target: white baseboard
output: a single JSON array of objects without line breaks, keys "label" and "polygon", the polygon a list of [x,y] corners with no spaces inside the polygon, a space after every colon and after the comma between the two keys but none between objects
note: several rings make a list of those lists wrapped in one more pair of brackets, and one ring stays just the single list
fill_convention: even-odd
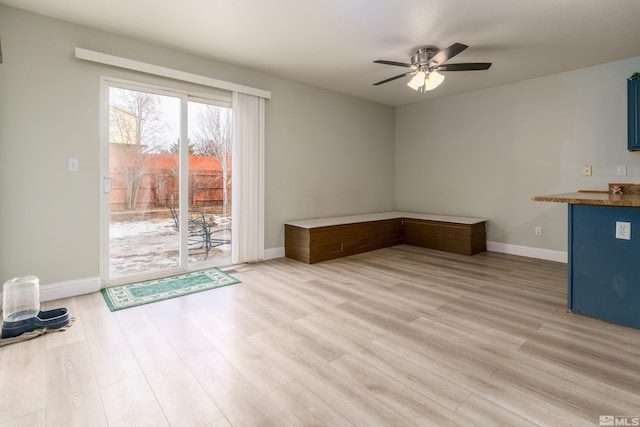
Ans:
[{"label": "white baseboard", "polygon": [[[101,289],[101,279],[98,277],[91,277],[89,278],[79,279],[47,284],[41,284],[40,289],[40,299],[42,302],[52,300],[70,297],[98,291]],[[265,249],[265,260],[284,257],[284,246],[275,248]],[[2,294],[0,291],[0,303],[2,300]]]},{"label": "white baseboard", "polygon": [[[496,242],[487,242],[487,250],[490,251],[546,260],[558,262],[567,263],[568,259],[567,252],[515,245]],[[264,258],[266,260],[270,259],[281,258],[285,256],[285,251],[284,247],[273,248],[265,249]]]},{"label": "white baseboard", "polygon": [[281,258],[285,256],[285,251],[284,247],[275,247],[277,248],[273,248],[265,249],[264,254],[264,259],[267,260],[272,259]]},{"label": "white baseboard", "polygon": [[510,244],[495,242],[491,242],[487,241],[487,250],[490,251],[515,255],[546,260],[564,263],[568,263],[568,256],[567,252],[544,249]]},{"label": "white baseboard", "polygon": [[[90,278],[79,279],[41,285],[40,288],[40,301],[46,301],[70,297],[98,291],[101,289],[101,281],[99,277],[88,277]],[[550,250],[495,242],[487,242],[487,250],[490,251],[547,260],[567,263],[567,252]],[[271,259],[281,258],[285,256],[285,251],[284,247],[273,248],[265,249],[264,255],[266,260]],[[0,292],[0,302],[3,296]]]},{"label": "white baseboard", "polygon": [[46,301],[75,296],[98,291],[101,289],[101,281],[99,277],[86,278],[42,285],[40,287],[40,301]]}]

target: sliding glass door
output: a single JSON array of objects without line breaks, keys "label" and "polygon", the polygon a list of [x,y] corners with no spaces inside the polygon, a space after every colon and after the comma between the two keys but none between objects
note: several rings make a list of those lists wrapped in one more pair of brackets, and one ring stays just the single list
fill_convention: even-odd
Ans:
[{"label": "sliding glass door", "polygon": [[[194,99],[188,101],[188,150],[190,154],[188,162],[188,189],[187,202],[190,207],[189,219],[205,217],[210,237],[208,254],[210,258],[223,260],[230,264],[231,248],[231,216],[232,202],[231,198],[232,158],[232,107]],[[190,262],[197,259],[189,257]]]},{"label": "sliding glass door", "polygon": [[102,190],[101,275],[107,285],[158,277],[230,262],[231,238],[231,107],[223,102],[155,88],[143,87],[121,82],[105,81],[104,92],[107,99],[103,114],[104,131],[102,153],[103,186]]}]

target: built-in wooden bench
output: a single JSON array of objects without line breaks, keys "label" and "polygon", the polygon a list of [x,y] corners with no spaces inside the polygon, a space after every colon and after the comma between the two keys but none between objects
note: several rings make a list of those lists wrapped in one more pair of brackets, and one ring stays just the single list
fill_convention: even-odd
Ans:
[{"label": "built-in wooden bench", "polygon": [[412,245],[468,255],[472,255],[486,250],[485,219],[400,212],[379,213],[285,222],[285,256],[307,263],[314,263],[405,243]]}]

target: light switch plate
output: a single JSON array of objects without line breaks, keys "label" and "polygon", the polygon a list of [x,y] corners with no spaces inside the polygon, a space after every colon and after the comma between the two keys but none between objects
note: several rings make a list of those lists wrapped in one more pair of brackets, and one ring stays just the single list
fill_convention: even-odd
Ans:
[{"label": "light switch plate", "polygon": [[629,222],[623,222],[617,221],[616,224],[616,231],[615,235],[616,239],[632,240],[631,239],[631,223]]},{"label": "light switch plate", "polygon": [[583,169],[583,176],[591,176],[592,174],[592,166],[590,165],[584,165],[582,171]]},{"label": "light switch plate", "polygon": [[68,161],[68,171],[71,172],[78,172],[79,170],[79,162],[77,158],[69,158]]}]

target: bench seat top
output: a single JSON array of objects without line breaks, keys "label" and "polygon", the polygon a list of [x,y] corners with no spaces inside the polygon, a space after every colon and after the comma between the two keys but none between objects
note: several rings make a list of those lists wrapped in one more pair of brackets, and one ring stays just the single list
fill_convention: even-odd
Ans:
[{"label": "bench seat top", "polygon": [[300,220],[288,221],[284,224],[307,229],[365,222],[404,218],[407,219],[412,219],[465,224],[475,224],[485,222],[486,219],[467,217],[414,213],[393,211],[388,212],[365,214],[345,216]]}]

